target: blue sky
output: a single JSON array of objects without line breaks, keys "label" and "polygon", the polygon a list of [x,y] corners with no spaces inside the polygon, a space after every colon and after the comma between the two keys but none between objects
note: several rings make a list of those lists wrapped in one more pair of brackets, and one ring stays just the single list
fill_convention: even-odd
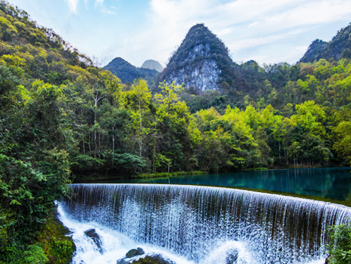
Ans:
[{"label": "blue sky", "polygon": [[191,0],[9,0],[9,3],[27,11],[38,24],[46,27],[51,28],[80,51],[92,58],[99,64],[103,66],[116,57],[121,57],[136,66],[140,66],[146,59],[156,59],[165,67],[171,54],[181,43],[190,27],[198,23],[203,23],[229,47],[231,58],[238,63],[253,59],[262,64],[277,63],[282,62],[295,63],[302,57],[311,42],[317,38],[329,41],[342,28],[347,26],[351,21],[351,0]]}]

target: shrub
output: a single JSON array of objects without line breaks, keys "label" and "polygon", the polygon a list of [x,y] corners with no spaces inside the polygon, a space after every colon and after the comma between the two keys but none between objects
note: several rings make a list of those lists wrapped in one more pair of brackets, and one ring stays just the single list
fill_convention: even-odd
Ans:
[{"label": "shrub", "polygon": [[351,263],[351,224],[340,224],[342,225],[331,226],[327,231],[330,240],[327,246],[327,252],[331,255],[328,259],[328,264],[346,264]]}]

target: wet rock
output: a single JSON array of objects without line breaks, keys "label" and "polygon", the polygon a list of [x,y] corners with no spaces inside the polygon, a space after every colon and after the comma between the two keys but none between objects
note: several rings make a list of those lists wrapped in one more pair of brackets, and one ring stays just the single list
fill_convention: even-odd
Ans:
[{"label": "wet rock", "polygon": [[237,249],[233,249],[229,251],[227,251],[226,262],[226,264],[233,264],[237,263],[238,258],[239,254],[239,253]]},{"label": "wet rock", "polygon": [[176,263],[170,260],[165,259],[162,255],[158,254],[157,255],[149,256],[144,257],[146,258],[141,258],[132,262],[132,264],[176,264]]},{"label": "wet rock", "polygon": [[141,255],[145,254],[144,250],[141,248],[136,248],[138,249],[133,249],[127,252],[129,253],[126,254],[126,258],[130,258]]},{"label": "wet rock", "polygon": [[[163,257],[162,255],[158,254],[150,256],[145,256],[144,258],[140,258],[137,260],[133,260],[130,258],[124,258],[117,261],[117,264],[176,264],[176,263]],[[136,256],[138,256],[137,254]]]},{"label": "wet rock", "polygon": [[117,259],[117,264],[126,264],[131,263],[131,260],[128,260],[128,259],[145,254],[144,250],[141,248],[136,248],[138,249],[133,249],[127,252],[126,257],[122,259],[118,260]]},{"label": "wet rock", "polygon": [[102,244],[101,238],[100,238],[98,234],[97,234],[95,229],[90,229],[84,232],[86,236],[87,236],[93,240],[93,241],[99,249],[100,253],[103,253]]}]

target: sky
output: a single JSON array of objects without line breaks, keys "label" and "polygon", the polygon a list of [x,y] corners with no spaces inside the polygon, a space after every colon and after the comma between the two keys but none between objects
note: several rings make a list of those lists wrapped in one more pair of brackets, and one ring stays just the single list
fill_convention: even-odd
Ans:
[{"label": "sky", "polygon": [[106,66],[114,57],[121,57],[139,68],[145,60],[152,59],[157,60],[165,67],[171,55],[179,46],[192,26],[199,23],[203,23],[215,34],[220,38],[229,49],[231,58],[238,63],[254,60],[261,64],[271,64],[283,62],[294,64],[302,57],[313,40],[318,39],[329,41],[336,35],[337,31],[351,23],[351,0],[345,0],[7,0],[13,5],[28,12],[33,20],[37,21],[39,25],[52,29],[77,49],[91,58],[100,66]]}]

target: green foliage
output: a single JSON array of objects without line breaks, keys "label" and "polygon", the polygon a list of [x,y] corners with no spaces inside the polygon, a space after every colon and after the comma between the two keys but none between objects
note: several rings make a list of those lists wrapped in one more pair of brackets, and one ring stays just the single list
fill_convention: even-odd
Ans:
[{"label": "green foliage", "polygon": [[193,175],[197,175],[206,174],[206,171],[182,171],[178,172],[173,172],[167,173],[169,172],[153,173],[146,173],[140,174],[135,176],[135,178],[147,178],[145,179],[153,178],[174,177],[178,176]]},{"label": "green foliage", "polygon": [[351,262],[351,228],[350,224],[340,224],[342,225],[332,226],[326,230],[329,235],[329,243],[327,246],[328,253],[331,255],[328,259],[328,264],[345,264]]},{"label": "green foliage", "polygon": [[121,154],[114,154],[112,159],[114,164],[114,166],[123,168],[125,173],[129,175],[132,174],[132,175],[136,173],[138,171],[142,171],[144,167],[146,167],[145,161],[139,156],[128,153],[125,153]]},{"label": "green foliage", "polygon": [[108,65],[103,68],[107,70],[118,76],[123,83],[133,83],[134,79],[141,78],[145,79],[147,81],[151,84],[153,84],[153,82],[158,73],[156,70],[154,70],[143,68],[137,68],[121,58],[115,58],[115,59],[111,61]]},{"label": "green foliage", "polygon": [[[257,169],[278,166],[315,166],[342,165],[350,161],[351,83],[351,61],[346,58],[336,61],[319,60],[314,63],[302,63],[292,66],[285,64],[260,67],[254,60],[237,66],[219,55],[216,59],[223,67],[221,78],[222,92],[211,91],[198,96],[183,87],[172,84],[161,83],[153,95],[146,81],[140,79],[129,85],[123,85],[118,78],[109,72],[94,66],[89,58],[71,49],[67,43],[51,30],[37,27],[25,12],[14,8],[4,2],[0,2],[0,115],[0,261],[45,262],[40,245],[32,241],[40,241],[46,256],[55,256],[63,259],[71,253],[71,244],[56,234],[44,237],[39,235],[51,223],[48,219],[53,207],[53,202],[70,193],[68,187],[75,175],[81,181],[93,175],[118,175],[128,177],[138,174],[160,176],[165,176],[197,170],[219,172],[243,169]],[[199,34],[202,43],[211,42],[210,48],[218,54],[229,53],[219,40],[214,41],[210,32],[201,33],[200,26],[193,29],[191,34]],[[196,45],[189,41],[185,46]]]},{"label": "green foliage", "polygon": [[[43,223],[45,223],[48,215],[53,205],[53,200],[58,200],[68,193],[69,174],[67,158],[67,152],[54,150],[48,153],[47,161],[41,161],[36,164],[38,168],[34,169],[32,164],[28,162],[24,162],[2,154],[0,154],[0,187],[1,193],[0,202],[1,206],[0,215],[3,222],[1,229],[1,239],[0,249],[6,258],[7,244],[13,245],[30,241]],[[6,213],[11,209],[11,214]]]},{"label": "green foliage", "polygon": [[43,248],[39,246],[35,245],[30,245],[24,253],[23,262],[21,260],[21,263],[30,264],[40,264],[48,262],[48,259],[44,252]]},{"label": "green foliage", "polygon": [[65,236],[67,230],[59,223],[54,220],[51,211],[50,216],[38,232],[38,236],[35,244],[30,244],[27,246],[19,244],[7,246],[4,254],[1,256],[0,263],[19,264],[25,263],[32,264],[55,263],[60,263],[64,264],[69,262],[71,260],[74,249],[74,244],[71,238]]},{"label": "green foliage", "polygon": [[166,264],[169,262],[157,256],[146,256],[146,257],[138,259],[133,261],[132,264]]},{"label": "green foliage", "polygon": [[49,261],[48,257],[46,256],[44,251],[43,249],[43,245],[39,243],[33,245],[29,245],[25,248],[19,248],[14,246],[12,247],[7,247],[6,251],[6,255],[3,255],[0,261],[1,264],[5,263],[12,264],[23,264],[21,263],[30,264],[39,264],[48,263]]},{"label": "green foliage", "polygon": [[347,161],[351,162],[351,122],[349,121],[341,121],[335,129],[338,135],[340,140],[336,141],[334,145],[334,149],[342,155]]},{"label": "green foliage", "polygon": [[69,231],[59,223],[53,219],[52,214],[50,216],[41,230],[37,238],[37,239],[41,245],[42,243],[45,254],[48,258],[49,263],[66,264],[72,259],[72,255],[74,251],[74,244],[71,237],[67,237],[66,234]]}]

